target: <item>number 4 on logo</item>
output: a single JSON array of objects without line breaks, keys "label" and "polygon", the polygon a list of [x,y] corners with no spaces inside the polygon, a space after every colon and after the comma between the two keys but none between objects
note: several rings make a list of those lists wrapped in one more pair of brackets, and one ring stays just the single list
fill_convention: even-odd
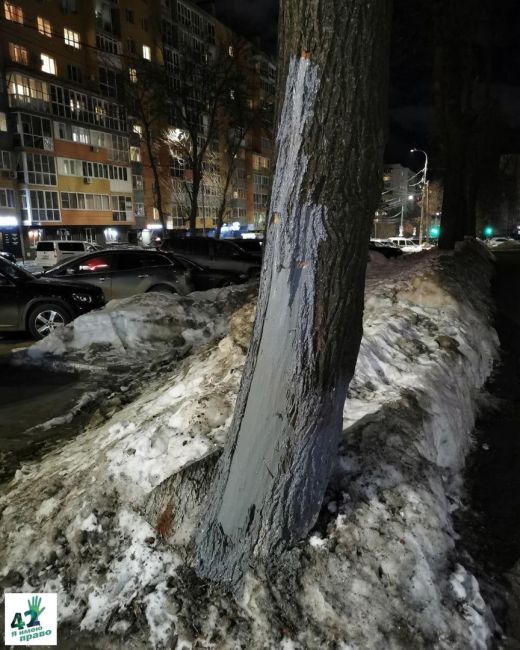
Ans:
[{"label": "number 4 on logo", "polygon": [[21,613],[16,613],[14,616],[13,620],[11,623],[11,628],[15,628],[22,629],[26,626],[23,619],[21,615]]}]

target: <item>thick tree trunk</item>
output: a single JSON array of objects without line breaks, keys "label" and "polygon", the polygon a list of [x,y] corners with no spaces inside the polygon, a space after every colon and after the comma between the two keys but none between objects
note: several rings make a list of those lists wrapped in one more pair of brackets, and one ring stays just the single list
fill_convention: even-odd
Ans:
[{"label": "thick tree trunk", "polygon": [[193,170],[192,194],[191,198],[190,213],[190,218],[189,222],[191,234],[195,232],[197,220],[198,212],[198,197],[201,185],[200,170],[195,166]]},{"label": "thick tree trunk", "polygon": [[305,536],[316,520],[335,457],[347,388],[354,370],[362,333],[362,318],[367,249],[372,219],[380,196],[387,96],[387,58],[390,0],[283,0],[281,10],[281,74],[286,83],[281,93],[276,169],[271,198],[268,233],[255,326],[229,436],[207,512],[198,535],[197,569],[201,575],[238,587],[246,569],[258,561],[271,560],[286,547]]},{"label": "thick tree trunk", "polygon": [[234,171],[234,167],[231,162],[227,172],[221,199],[217,215],[217,225],[215,233],[215,238],[220,240],[222,226],[227,205],[227,199],[229,188]]},{"label": "thick tree trunk", "polygon": [[444,178],[444,187],[441,222],[441,227],[438,246],[443,250],[450,250],[454,248],[455,242],[463,239],[464,234],[461,230],[465,222],[466,206],[464,189],[465,185],[465,174],[464,153],[461,145],[455,144],[445,150],[446,164]]}]

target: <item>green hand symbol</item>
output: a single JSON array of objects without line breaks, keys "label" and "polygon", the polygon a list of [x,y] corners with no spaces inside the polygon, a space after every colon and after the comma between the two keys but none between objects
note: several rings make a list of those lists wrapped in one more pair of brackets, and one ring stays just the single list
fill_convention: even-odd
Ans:
[{"label": "green hand symbol", "polygon": [[46,607],[40,608],[41,602],[41,597],[34,596],[32,599],[28,600],[28,605],[29,609],[24,614],[24,616],[30,616],[31,618],[30,622],[28,623],[28,627],[38,626],[40,625],[39,618],[40,614],[45,610]]}]

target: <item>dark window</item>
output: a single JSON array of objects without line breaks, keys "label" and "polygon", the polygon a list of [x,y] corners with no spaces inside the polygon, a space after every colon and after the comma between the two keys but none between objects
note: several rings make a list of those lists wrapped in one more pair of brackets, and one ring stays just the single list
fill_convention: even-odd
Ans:
[{"label": "dark window", "polygon": [[141,261],[142,266],[149,267],[157,267],[172,266],[172,262],[166,257],[161,254],[146,254],[142,256]]},{"label": "dark window", "polygon": [[74,82],[82,83],[83,79],[82,70],[76,66],[71,64],[67,64],[67,69],[68,79]]},{"label": "dark window", "polygon": [[54,243],[52,242],[48,242],[42,241],[44,242],[38,242],[37,247],[37,251],[53,251],[54,249]]},{"label": "dark window", "polygon": [[126,21],[133,24],[134,22],[134,13],[133,11],[129,9],[125,9],[125,15]]},{"label": "dark window", "polygon": [[240,250],[232,244],[222,242],[218,242],[215,246],[215,253],[218,257],[223,258],[230,259],[228,258],[236,257],[240,254]]},{"label": "dark window", "polygon": [[128,53],[131,54],[136,54],[136,43],[132,38],[128,38],[127,41],[127,45]]},{"label": "dark window", "polygon": [[58,243],[58,247],[60,251],[66,251],[70,252],[73,251],[84,251],[85,249],[83,244],[82,243],[78,243],[63,241],[65,242],[60,242]]},{"label": "dark window", "polygon": [[138,253],[134,253],[131,252],[127,253],[121,253],[117,255],[117,270],[122,271],[135,270],[141,268],[141,255]]},{"label": "dark window", "polygon": [[193,240],[188,238],[186,241],[186,247],[185,249],[187,254],[202,255],[206,256],[209,255],[209,242],[203,239],[199,240],[193,239]]},{"label": "dark window", "polygon": [[112,270],[112,256],[107,256],[95,255],[97,256],[83,257],[67,266],[59,274],[78,274],[101,273],[105,273]]}]

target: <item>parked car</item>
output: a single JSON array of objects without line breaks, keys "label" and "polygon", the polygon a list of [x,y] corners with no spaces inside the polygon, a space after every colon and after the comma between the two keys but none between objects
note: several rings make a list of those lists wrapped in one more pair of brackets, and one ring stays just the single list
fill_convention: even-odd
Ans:
[{"label": "parked car", "polygon": [[35,263],[45,269],[50,268],[67,259],[86,252],[91,252],[99,248],[97,244],[85,241],[61,240],[45,240],[37,243]]},{"label": "parked car", "polygon": [[185,269],[189,276],[192,284],[195,291],[202,291],[214,288],[219,288],[236,284],[241,284],[247,281],[250,277],[245,273],[240,273],[232,271],[212,269],[197,263],[183,256],[168,252],[168,256],[172,258],[175,264]]},{"label": "parked car", "polygon": [[501,236],[497,236],[490,239],[486,241],[486,242],[489,247],[495,247],[500,246],[507,243],[513,246],[518,246],[519,242],[513,238]]},{"label": "parked car", "polygon": [[137,294],[153,291],[186,294],[193,289],[187,273],[170,258],[166,255],[154,250],[149,251],[133,248],[126,249],[106,249],[77,257],[61,264],[44,273],[42,277],[64,278],[101,287],[107,300],[124,298]]},{"label": "parked car", "polygon": [[397,246],[405,253],[414,253],[421,252],[422,248],[419,244],[415,244],[412,238],[398,237],[393,237],[388,239],[388,242]]},{"label": "parked car", "polygon": [[371,240],[369,244],[369,250],[378,252],[382,254],[389,259],[398,257],[403,255],[403,250],[397,246],[388,244],[381,241],[377,241]]},{"label": "parked car", "polygon": [[0,258],[9,260],[13,263],[17,264],[17,260],[15,255],[9,252],[5,251],[0,251]]},{"label": "parked car", "polygon": [[34,338],[42,338],[58,327],[63,326],[81,314],[103,306],[105,302],[102,289],[73,282],[67,282],[46,278],[37,278],[21,267],[0,257],[0,331],[29,331]]},{"label": "parked car", "polygon": [[261,259],[263,255],[263,242],[257,239],[230,238],[226,238],[225,241],[231,241],[245,252],[253,256]]},{"label": "parked car", "polygon": [[247,252],[233,241],[227,240],[216,240],[212,238],[198,237],[176,237],[162,242],[161,249],[179,254],[201,265],[214,270],[224,270],[245,274],[250,278],[259,276],[262,262],[261,257]]}]

